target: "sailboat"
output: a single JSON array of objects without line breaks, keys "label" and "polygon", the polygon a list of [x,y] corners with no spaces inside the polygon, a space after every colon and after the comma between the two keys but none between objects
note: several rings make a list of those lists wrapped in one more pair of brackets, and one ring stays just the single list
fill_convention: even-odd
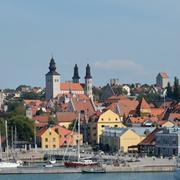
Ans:
[{"label": "sailboat", "polygon": [[72,160],[66,161],[64,163],[65,167],[75,167],[75,168],[87,166],[97,166],[98,164],[98,162],[93,161],[90,159],[81,158],[80,155],[80,114],[79,112],[78,121],[78,134],[77,149],[77,160],[75,161],[70,161]]},{"label": "sailboat", "polygon": [[[0,168],[18,168],[16,167],[22,166],[22,161],[11,162],[9,161],[0,161]],[[6,139],[6,145],[7,159],[8,159],[9,148],[8,147],[8,140],[7,125],[7,121],[5,121],[5,125]],[[0,137],[0,145],[1,143],[1,135]]]}]

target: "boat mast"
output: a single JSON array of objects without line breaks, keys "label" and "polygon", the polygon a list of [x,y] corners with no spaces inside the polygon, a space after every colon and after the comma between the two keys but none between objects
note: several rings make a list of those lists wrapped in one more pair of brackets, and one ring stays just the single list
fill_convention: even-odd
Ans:
[{"label": "boat mast", "polygon": [[77,146],[78,145],[77,149],[78,157],[78,163],[80,160],[80,112],[78,115],[78,139],[77,144],[78,142]]},{"label": "boat mast", "polygon": [[8,158],[8,151],[9,153],[8,144],[8,138],[7,125],[7,120],[5,120],[5,127],[6,141],[6,150],[7,160]]}]

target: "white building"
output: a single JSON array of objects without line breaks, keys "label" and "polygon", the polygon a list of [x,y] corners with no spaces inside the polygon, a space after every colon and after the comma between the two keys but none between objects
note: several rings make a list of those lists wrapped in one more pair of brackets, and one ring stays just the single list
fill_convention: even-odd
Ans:
[{"label": "white building", "polygon": [[167,87],[169,80],[168,74],[166,72],[162,72],[158,74],[156,78],[156,86],[159,88],[163,89]]},{"label": "white building", "polygon": [[93,98],[92,86],[92,78],[89,64],[87,64],[86,70],[85,83],[79,83],[80,76],[79,78],[79,76],[77,64],[75,65],[74,70],[74,74],[73,79],[72,77],[73,82],[68,81],[64,83],[61,83],[60,73],[56,72],[56,64],[53,58],[52,58],[50,62],[49,71],[46,75],[46,100],[52,99],[62,95],[72,94],[77,95],[77,94],[79,95],[86,94],[88,97]]},{"label": "white building", "polygon": [[4,109],[3,108],[4,102],[4,94],[2,90],[0,90],[0,110]]}]

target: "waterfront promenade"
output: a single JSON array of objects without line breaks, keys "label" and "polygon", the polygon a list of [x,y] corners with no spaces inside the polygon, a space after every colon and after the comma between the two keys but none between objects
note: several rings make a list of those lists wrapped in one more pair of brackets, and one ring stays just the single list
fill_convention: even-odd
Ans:
[{"label": "waterfront promenade", "polygon": [[[134,157],[131,155],[122,156],[118,155],[100,155],[101,159],[101,166],[106,170],[104,171],[108,173],[115,172],[171,172],[176,170],[176,159],[161,158],[149,157],[143,157],[145,158],[139,157]],[[66,168],[61,165],[62,161],[58,161],[57,165],[54,167],[49,167],[49,168],[42,166],[47,162],[43,160],[44,155],[48,153],[52,155],[56,155],[63,156],[64,151],[63,150],[59,151],[53,151],[45,152],[40,150],[36,151],[31,150],[31,151],[24,152],[26,151],[19,152],[17,153],[17,157],[27,163],[26,164],[26,165],[22,167],[13,169],[0,169],[0,174],[10,174],[8,173],[15,174],[53,174],[60,173],[58,174],[65,173],[81,173],[82,169],[80,168]],[[84,153],[82,156],[87,157],[94,154],[88,154]],[[71,152],[70,155],[72,156],[76,156],[76,152]],[[99,155],[96,155],[97,160],[99,159]]]}]

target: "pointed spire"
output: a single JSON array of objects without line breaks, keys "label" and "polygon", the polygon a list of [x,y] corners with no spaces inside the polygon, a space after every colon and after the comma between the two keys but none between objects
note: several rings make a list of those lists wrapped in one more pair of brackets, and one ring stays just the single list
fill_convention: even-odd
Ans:
[{"label": "pointed spire", "polygon": [[53,57],[52,57],[49,64],[49,70],[48,74],[58,75],[60,74],[56,72],[56,64]]},{"label": "pointed spire", "polygon": [[79,83],[79,78],[80,80],[78,69],[78,67],[76,63],[74,69],[74,74],[72,78],[74,83]]},{"label": "pointed spire", "polygon": [[89,64],[87,64],[86,69],[86,74],[85,79],[92,79],[91,72],[90,73],[90,68]]},{"label": "pointed spire", "polygon": [[53,57],[52,57],[50,61],[49,69],[51,72],[56,70],[56,64]]}]

